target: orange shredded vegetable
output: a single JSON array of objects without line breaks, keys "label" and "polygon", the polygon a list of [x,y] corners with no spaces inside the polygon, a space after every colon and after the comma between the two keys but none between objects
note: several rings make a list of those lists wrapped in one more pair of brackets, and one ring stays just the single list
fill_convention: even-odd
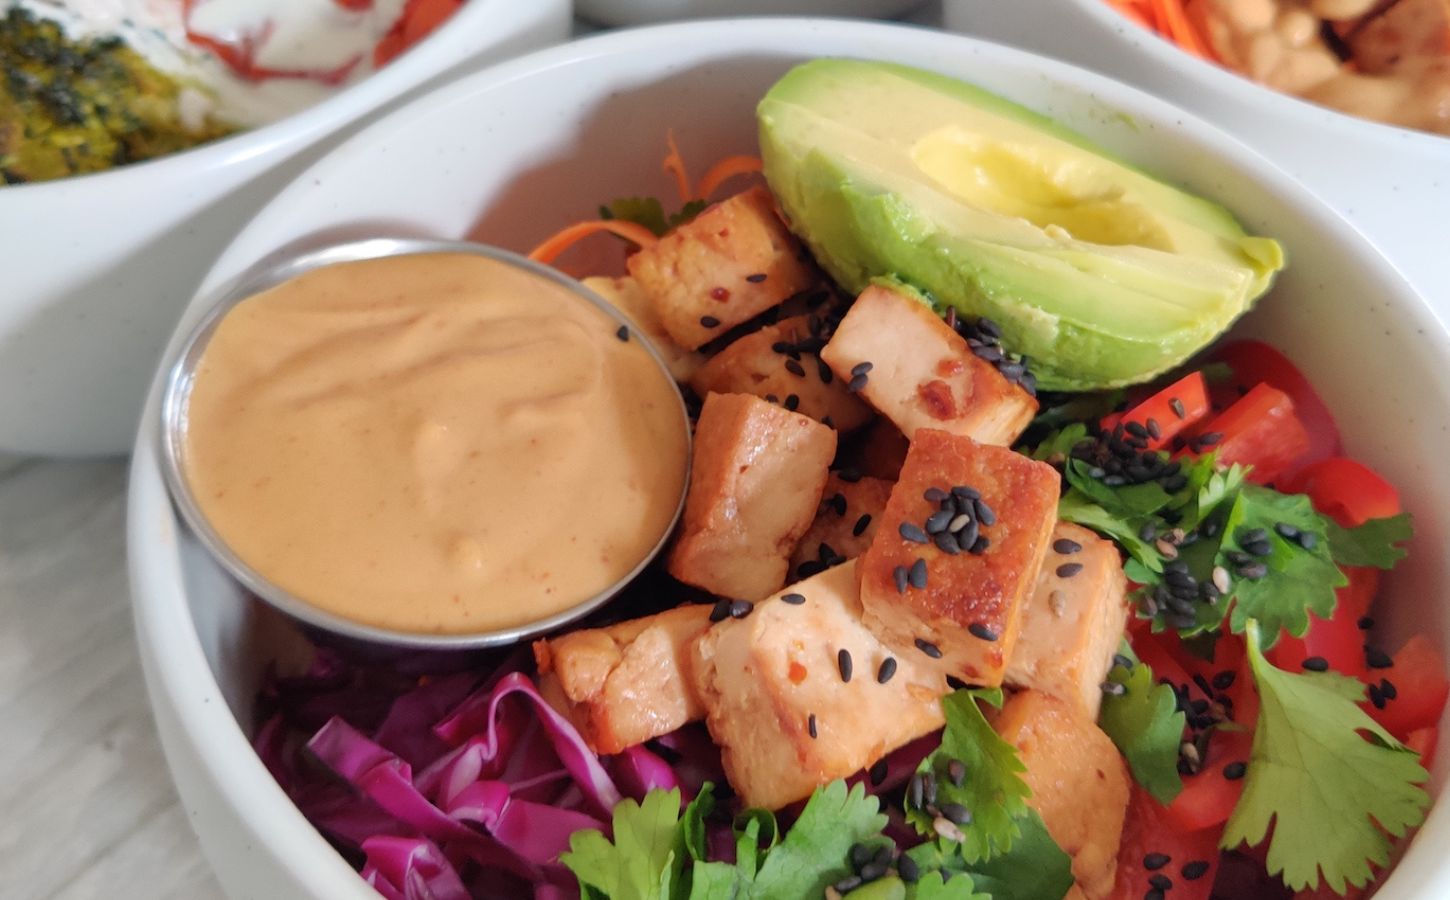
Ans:
[{"label": "orange shredded vegetable", "polygon": [[549,265],[567,249],[587,237],[604,232],[610,233],[644,247],[653,245],[658,239],[648,228],[632,222],[621,220],[588,220],[569,225],[538,244],[528,255],[529,259]]},{"label": "orange shredded vegetable", "polygon": [[708,200],[724,182],[734,177],[760,172],[764,166],[758,157],[746,155],[737,155],[722,159],[710,168],[701,178],[696,187],[696,194],[698,199]]},{"label": "orange shredded vegetable", "polygon": [[1191,54],[1207,61],[1216,61],[1215,57],[1190,20],[1184,6],[1183,0],[1153,0],[1160,27],[1175,43]]},{"label": "orange shredded vegetable", "polygon": [[688,176],[683,158],[679,151],[674,138],[672,130],[669,130],[666,137],[668,152],[662,164],[663,171],[672,176],[675,180],[681,203],[686,203],[695,197]]},{"label": "orange shredded vegetable", "polygon": [[1122,15],[1140,25],[1151,30],[1157,30],[1156,23],[1152,16],[1151,10],[1147,9],[1137,0],[1107,0],[1108,3]]}]

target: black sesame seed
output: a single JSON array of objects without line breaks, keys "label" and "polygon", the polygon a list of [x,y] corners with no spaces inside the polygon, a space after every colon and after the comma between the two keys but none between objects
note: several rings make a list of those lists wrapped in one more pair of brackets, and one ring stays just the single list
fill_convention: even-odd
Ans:
[{"label": "black sesame seed", "polygon": [[1236,679],[1236,672],[1229,670],[1225,670],[1215,674],[1212,679],[1212,685],[1216,690],[1221,691],[1229,689],[1234,683]]},{"label": "black sesame seed", "polygon": [[1386,699],[1379,685],[1371,684],[1368,688],[1368,696],[1373,706],[1377,709],[1383,710],[1386,705]]},{"label": "black sesame seed", "polygon": [[780,597],[781,601],[791,605],[801,605],[806,602],[806,598],[801,593],[787,593]]},{"label": "black sesame seed", "polygon": [[869,514],[864,514],[857,519],[852,531],[853,536],[860,537],[869,526],[873,516]]},{"label": "black sesame seed", "polygon": [[972,487],[959,485],[952,488],[950,493],[955,497],[964,501],[976,501],[981,499],[981,493]]},{"label": "black sesame seed", "polygon": [[889,772],[889,766],[886,759],[882,758],[872,765],[868,773],[868,777],[873,787],[878,786],[885,780]]},{"label": "black sesame seed", "polygon": [[1168,408],[1172,410],[1174,415],[1181,419],[1188,417],[1188,410],[1183,405],[1183,401],[1175,397],[1168,401]]},{"label": "black sesame seed", "polygon": [[847,509],[847,501],[843,493],[837,492],[827,499],[826,504],[839,516],[844,516]]},{"label": "black sesame seed", "polygon": [[923,794],[923,800],[928,807],[935,806],[938,798],[938,785],[935,773],[928,771],[922,774]]},{"label": "black sesame seed", "polygon": [[1083,564],[1074,562],[1061,565],[1057,567],[1055,571],[1057,576],[1061,578],[1070,578],[1080,573],[1084,568]]},{"label": "black sesame seed", "polygon": [[931,487],[926,490],[923,495],[924,499],[930,502],[939,503],[949,498],[952,495],[938,487]]},{"label": "black sesame seed", "polygon": [[989,527],[995,524],[997,520],[995,513],[991,507],[983,500],[978,496],[974,501],[977,521],[983,526]]},{"label": "black sesame seed", "polygon": [[859,392],[865,388],[868,382],[867,374],[853,375],[847,384],[847,388],[849,392],[854,393]]},{"label": "black sesame seed", "polygon": [[1165,893],[1161,890],[1153,889],[1144,894],[1144,900],[1165,900]]},{"label": "black sesame seed", "polygon": [[1296,540],[1299,534],[1299,529],[1287,522],[1279,522],[1274,525],[1274,531],[1284,538],[1290,540]]},{"label": "black sesame seed", "polygon": [[[949,528],[954,535],[958,546],[976,552],[973,548],[980,537],[978,523],[974,520],[969,520],[958,530]],[[952,524],[956,524],[955,519]]]},{"label": "black sesame seed", "polygon": [[980,535],[968,550],[972,553],[979,555],[985,552],[990,545],[990,539],[984,535]]},{"label": "black sesame seed", "polygon": [[772,346],[772,351],[781,354],[791,354],[797,352],[794,345],[785,341],[776,341]]},{"label": "black sesame seed", "polygon": [[836,475],[842,482],[849,483],[855,483],[860,481],[863,476],[859,470],[853,467],[844,467],[837,470]]},{"label": "black sesame seed", "polygon": [[1070,555],[1082,551],[1082,545],[1074,540],[1064,538],[1056,540],[1053,545],[1054,551],[1061,555]]},{"label": "black sesame seed", "polygon": [[1181,874],[1184,879],[1190,881],[1196,880],[1204,876],[1208,871],[1210,867],[1210,863],[1203,860],[1195,860],[1187,863],[1181,868]]},{"label": "black sesame seed", "polygon": [[1397,689],[1395,685],[1387,679],[1382,679],[1379,685],[1381,693],[1387,701],[1397,699]]},{"label": "black sesame seed", "polygon": [[850,653],[847,649],[843,648],[838,650],[837,659],[839,673],[843,683],[850,683],[853,672],[853,661]]},{"label": "black sesame seed", "polygon": [[1149,871],[1155,871],[1160,869],[1167,865],[1171,862],[1171,858],[1168,854],[1156,853],[1147,853],[1142,860],[1143,867]]},{"label": "black sesame seed", "polygon": [[1312,656],[1303,660],[1301,664],[1305,670],[1316,672],[1323,672],[1329,669],[1328,661],[1324,658],[1319,656]]},{"label": "black sesame seed", "polygon": [[1143,438],[1148,437],[1148,430],[1141,424],[1135,421],[1130,421],[1125,424],[1125,430],[1130,434],[1136,437]]},{"label": "black sesame seed", "polygon": [[854,365],[850,371],[852,376],[865,375],[869,373],[874,367],[872,363],[868,361],[864,361]]},{"label": "black sesame seed", "polygon": [[922,638],[916,638],[914,642],[917,649],[932,659],[940,659],[942,656],[942,652],[938,646]]},{"label": "black sesame seed", "polygon": [[615,332],[615,336],[621,341],[628,342],[630,335],[629,328],[625,325],[621,325]]},{"label": "black sesame seed", "polygon": [[905,594],[909,581],[909,576],[908,569],[903,566],[896,566],[893,571],[893,579],[899,594]]},{"label": "black sesame seed", "polygon": [[1358,629],[1367,631],[1373,629],[1376,621],[1371,617],[1366,615],[1359,618],[1357,625]]},{"label": "black sesame seed", "polygon": [[1375,669],[1385,669],[1393,667],[1393,659],[1384,651],[1374,646],[1366,645],[1365,648],[1366,662],[1369,667]]},{"label": "black sesame seed", "polygon": [[1224,436],[1221,432],[1209,432],[1199,436],[1196,441],[1200,447],[1208,447],[1213,446],[1221,442]]},{"label": "black sesame seed", "polygon": [[819,377],[824,384],[831,384],[834,379],[834,373],[824,360],[817,358],[817,368]]},{"label": "black sesame seed", "polygon": [[897,871],[902,881],[906,883],[914,883],[918,881],[920,877],[920,872],[918,864],[910,857],[904,854],[896,860]]},{"label": "black sesame seed", "polygon": [[924,524],[924,528],[927,534],[936,534],[947,531],[956,514],[953,508],[939,510],[927,518]]},{"label": "black sesame seed", "polygon": [[1157,890],[1164,891],[1171,889],[1173,883],[1171,878],[1165,875],[1159,873],[1153,875],[1148,879],[1149,883]]},{"label": "black sesame seed", "polygon": [[817,721],[815,713],[811,713],[808,717],[808,723],[807,721],[809,735],[812,739],[816,739],[818,735]]},{"label": "black sesame seed", "polygon": [[898,664],[895,658],[888,656],[881,663],[877,672],[876,679],[879,684],[885,684],[889,682],[896,673]]},{"label": "black sesame seed", "polygon": [[861,886],[864,882],[861,876],[853,875],[842,879],[833,885],[836,891],[841,894],[846,894]]},{"label": "black sesame seed", "polygon": [[1150,521],[1144,523],[1140,528],[1138,537],[1144,541],[1152,541],[1156,539],[1158,533],[1156,524]]},{"label": "black sesame seed", "polygon": [[859,874],[862,880],[868,883],[879,879],[885,875],[889,867],[888,863],[876,862],[873,861],[861,869]]},{"label": "black sesame seed", "polygon": [[971,686],[960,678],[956,676],[948,674],[945,679],[949,688],[954,691],[967,689]]},{"label": "black sesame seed", "polygon": [[1305,531],[1301,531],[1297,539],[1299,544],[1303,549],[1312,551],[1316,548],[1318,541],[1317,535],[1312,532]]},{"label": "black sesame seed", "polygon": [[1130,670],[1134,667],[1134,661],[1126,655],[1120,654],[1114,654],[1112,658],[1113,665]]},{"label": "black sesame seed", "polygon": [[975,622],[968,626],[968,630],[970,634],[979,639],[984,641],[993,642],[997,640],[998,636],[997,632],[983,623]]},{"label": "black sesame seed", "polygon": [[1252,563],[1242,566],[1237,570],[1237,574],[1242,577],[1252,580],[1259,580],[1267,575],[1268,569],[1266,565],[1262,563]]},{"label": "black sesame seed", "polygon": [[926,588],[928,581],[928,573],[926,564],[924,559],[917,559],[912,565],[908,572],[908,583],[914,588],[921,590]]},{"label": "black sesame seed", "polygon": [[1272,555],[1272,545],[1266,540],[1248,542],[1243,545],[1246,551],[1258,557],[1266,557]]},{"label": "black sesame seed", "polygon": [[795,411],[799,408],[800,402],[800,398],[795,394],[788,394],[783,404],[784,408],[789,411]]},{"label": "black sesame seed", "polygon": [[1155,440],[1161,439],[1162,435],[1161,427],[1155,418],[1149,417],[1146,421],[1146,429],[1150,437]]},{"label": "black sesame seed", "polygon": [[944,531],[935,535],[933,539],[935,546],[947,555],[955,555],[962,551],[955,536],[948,532]]},{"label": "black sesame seed", "polygon": [[784,365],[786,370],[799,377],[804,377],[805,374],[803,366],[797,361],[793,359],[787,359]]},{"label": "black sesame seed", "polygon": [[965,825],[971,823],[972,817],[971,813],[964,805],[954,802],[950,802],[943,805],[941,808],[942,815],[954,824],[959,825]]},{"label": "black sesame seed", "polygon": [[766,394],[763,399],[770,403],[775,404],[779,402],[779,397],[774,394]]},{"label": "black sesame seed", "polygon": [[797,567],[796,572],[798,579],[806,579],[825,570],[825,566],[817,560],[808,560]]},{"label": "black sesame seed", "polygon": [[1247,769],[1246,763],[1239,761],[1235,761],[1224,766],[1222,772],[1226,780],[1239,780],[1245,776]]},{"label": "black sesame seed", "polygon": [[721,323],[719,319],[713,316],[705,315],[700,317],[699,321],[702,327],[710,329],[718,327]]},{"label": "black sesame seed", "polygon": [[961,760],[955,759],[950,759],[947,768],[949,778],[954,786],[960,787],[964,783],[966,772],[966,766]]},{"label": "black sesame seed", "polygon": [[902,522],[898,530],[901,537],[908,542],[923,544],[928,543],[930,539],[921,527],[909,522]]},{"label": "black sesame seed", "polygon": [[744,618],[750,614],[754,608],[754,603],[744,600],[735,600],[730,602],[729,606],[728,613],[731,618],[740,619]]},{"label": "black sesame seed", "polygon": [[753,273],[745,277],[746,281],[753,284],[758,284],[763,282],[767,279],[767,275],[764,273]]},{"label": "black sesame seed", "polygon": [[731,601],[722,599],[716,602],[712,608],[709,618],[710,622],[719,622],[730,617]]},{"label": "black sesame seed", "polygon": [[873,855],[872,847],[859,842],[854,844],[849,848],[848,855],[848,859],[853,869],[859,872],[860,869],[871,862]]},{"label": "black sesame seed", "polygon": [[905,799],[908,806],[920,809],[924,804],[924,788],[923,779],[921,773],[917,773],[912,775],[908,783]]}]

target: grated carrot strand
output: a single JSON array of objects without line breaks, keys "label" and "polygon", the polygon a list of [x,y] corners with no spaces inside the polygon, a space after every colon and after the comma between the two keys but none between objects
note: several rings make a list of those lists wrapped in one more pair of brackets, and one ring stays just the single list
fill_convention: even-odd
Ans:
[{"label": "grated carrot strand", "polygon": [[713,165],[701,178],[697,186],[697,199],[708,200],[725,181],[735,177],[757,173],[762,170],[763,164],[760,158],[748,155],[737,155],[724,158]]},{"label": "grated carrot strand", "polygon": [[680,203],[686,203],[695,197],[688,176],[684,160],[676,144],[672,130],[668,130],[666,136],[668,152],[663,161],[662,166],[663,171],[674,178],[680,198]]},{"label": "grated carrot strand", "polygon": [[548,265],[570,247],[582,240],[598,233],[610,233],[643,247],[652,246],[658,239],[649,229],[639,224],[622,220],[588,220],[569,225],[547,238],[529,252],[528,258]]}]

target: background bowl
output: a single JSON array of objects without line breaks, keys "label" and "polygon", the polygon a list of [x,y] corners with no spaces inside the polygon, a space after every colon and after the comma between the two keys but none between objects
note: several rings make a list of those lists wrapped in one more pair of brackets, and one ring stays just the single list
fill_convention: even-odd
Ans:
[{"label": "background bowl", "polygon": [[[1386,583],[1386,595],[1417,599],[1377,613],[1390,644],[1413,629],[1426,629],[1443,647],[1450,604],[1450,562],[1441,551],[1450,525],[1450,472],[1423,452],[1450,434],[1450,342],[1417,296],[1365,240],[1309,192],[1228,136],[1158,99],[1075,67],[994,45],[914,28],[857,22],[768,19],[672,25],[610,34],[541,52],[468,77],[410,104],[343,144],[278,195],[235,240],[205,279],[203,295],[271,253],[380,234],[473,239],[523,250],[561,224],[592,216],[599,203],[624,195],[672,196],[658,163],[669,128],[697,173],[717,156],[755,151],[753,109],[768,84],[807,55],[857,56],[905,62],[969,79],[1052,116],[1150,170],[1226,203],[1252,230],[1282,239],[1292,264],[1241,331],[1270,337],[1305,369],[1343,421],[1349,448],[1400,486],[1420,525],[1411,557]],[[181,528],[166,495],[157,452],[159,382],[153,388],[134,456],[129,505],[129,552],[138,640],[161,736],[183,798],[222,883],[235,895],[367,897],[361,883],[288,801],[246,743],[257,673],[268,660],[295,654],[297,638],[207,559]],[[1450,840],[1450,802],[1438,807],[1381,897],[1443,896],[1450,892],[1450,870],[1438,846]],[[1441,748],[1432,790],[1442,792],[1450,750]],[[183,335],[204,311],[195,302],[182,319]]]},{"label": "background bowl", "polygon": [[944,23],[948,29],[1004,42],[1087,66],[1139,86],[1204,117],[1264,153],[1293,176],[1301,180],[1364,231],[1432,304],[1443,322],[1450,322],[1450,227],[1445,223],[1450,204],[1450,138],[1358,118],[1272,90],[1213,64],[1198,59],[1118,14],[1103,0],[1036,0],[1030,3],[993,0],[943,0]]},{"label": "background bowl", "polygon": [[794,15],[826,15],[852,17],[889,17],[901,15],[923,5],[928,0],[577,0],[575,5],[577,14],[600,25],[638,25],[665,20],[740,15],[785,14]]},{"label": "background bowl", "polygon": [[189,151],[98,174],[0,189],[0,273],[0,451],[59,455],[124,452],[134,439],[136,423],[157,357],[199,279],[236,230],[280,188],[321,155],[329,137],[398,98],[465,67],[547,45],[568,36],[570,6],[566,0],[470,0],[451,19],[411,51],[373,75],[290,117]]}]

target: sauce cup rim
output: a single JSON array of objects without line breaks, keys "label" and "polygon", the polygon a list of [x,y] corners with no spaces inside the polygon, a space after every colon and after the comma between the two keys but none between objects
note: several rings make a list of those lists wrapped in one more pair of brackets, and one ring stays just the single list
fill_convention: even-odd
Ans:
[{"label": "sauce cup rim", "polygon": [[[621,310],[577,280],[557,270],[507,249],[469,241],[392,237],[381,237],[325,245],[298,253],[278,254],[265,258],[214,291],[201,304],[207,311],[163,363],[165,378],[159,420],[162,475],[172,501],[192,535],[219,564],[250,593],[305,626],[357,643],[396,649],[456,651],[502,647],[550,632],[600,608],[632,581],[663,551],[683,512],[690,479],[693,439],[683,393],[656,345]],[[184,473],[188,407],[196,369],[214,332],[229,311],[243,300],[306,273],[330,265],[402,256],[441,253],[475,255],[514,267],[557,284],[594,305],[629,331],[643,346],[672,391],[685,437],[685,469],[679,497],[668,523],[647,553],[622,577],[576,605],[546,617],[502,629],[461,633],[410,632],[362,623],[322,609],[276,584],[239,556],[213,528],[197,502]]]}]

